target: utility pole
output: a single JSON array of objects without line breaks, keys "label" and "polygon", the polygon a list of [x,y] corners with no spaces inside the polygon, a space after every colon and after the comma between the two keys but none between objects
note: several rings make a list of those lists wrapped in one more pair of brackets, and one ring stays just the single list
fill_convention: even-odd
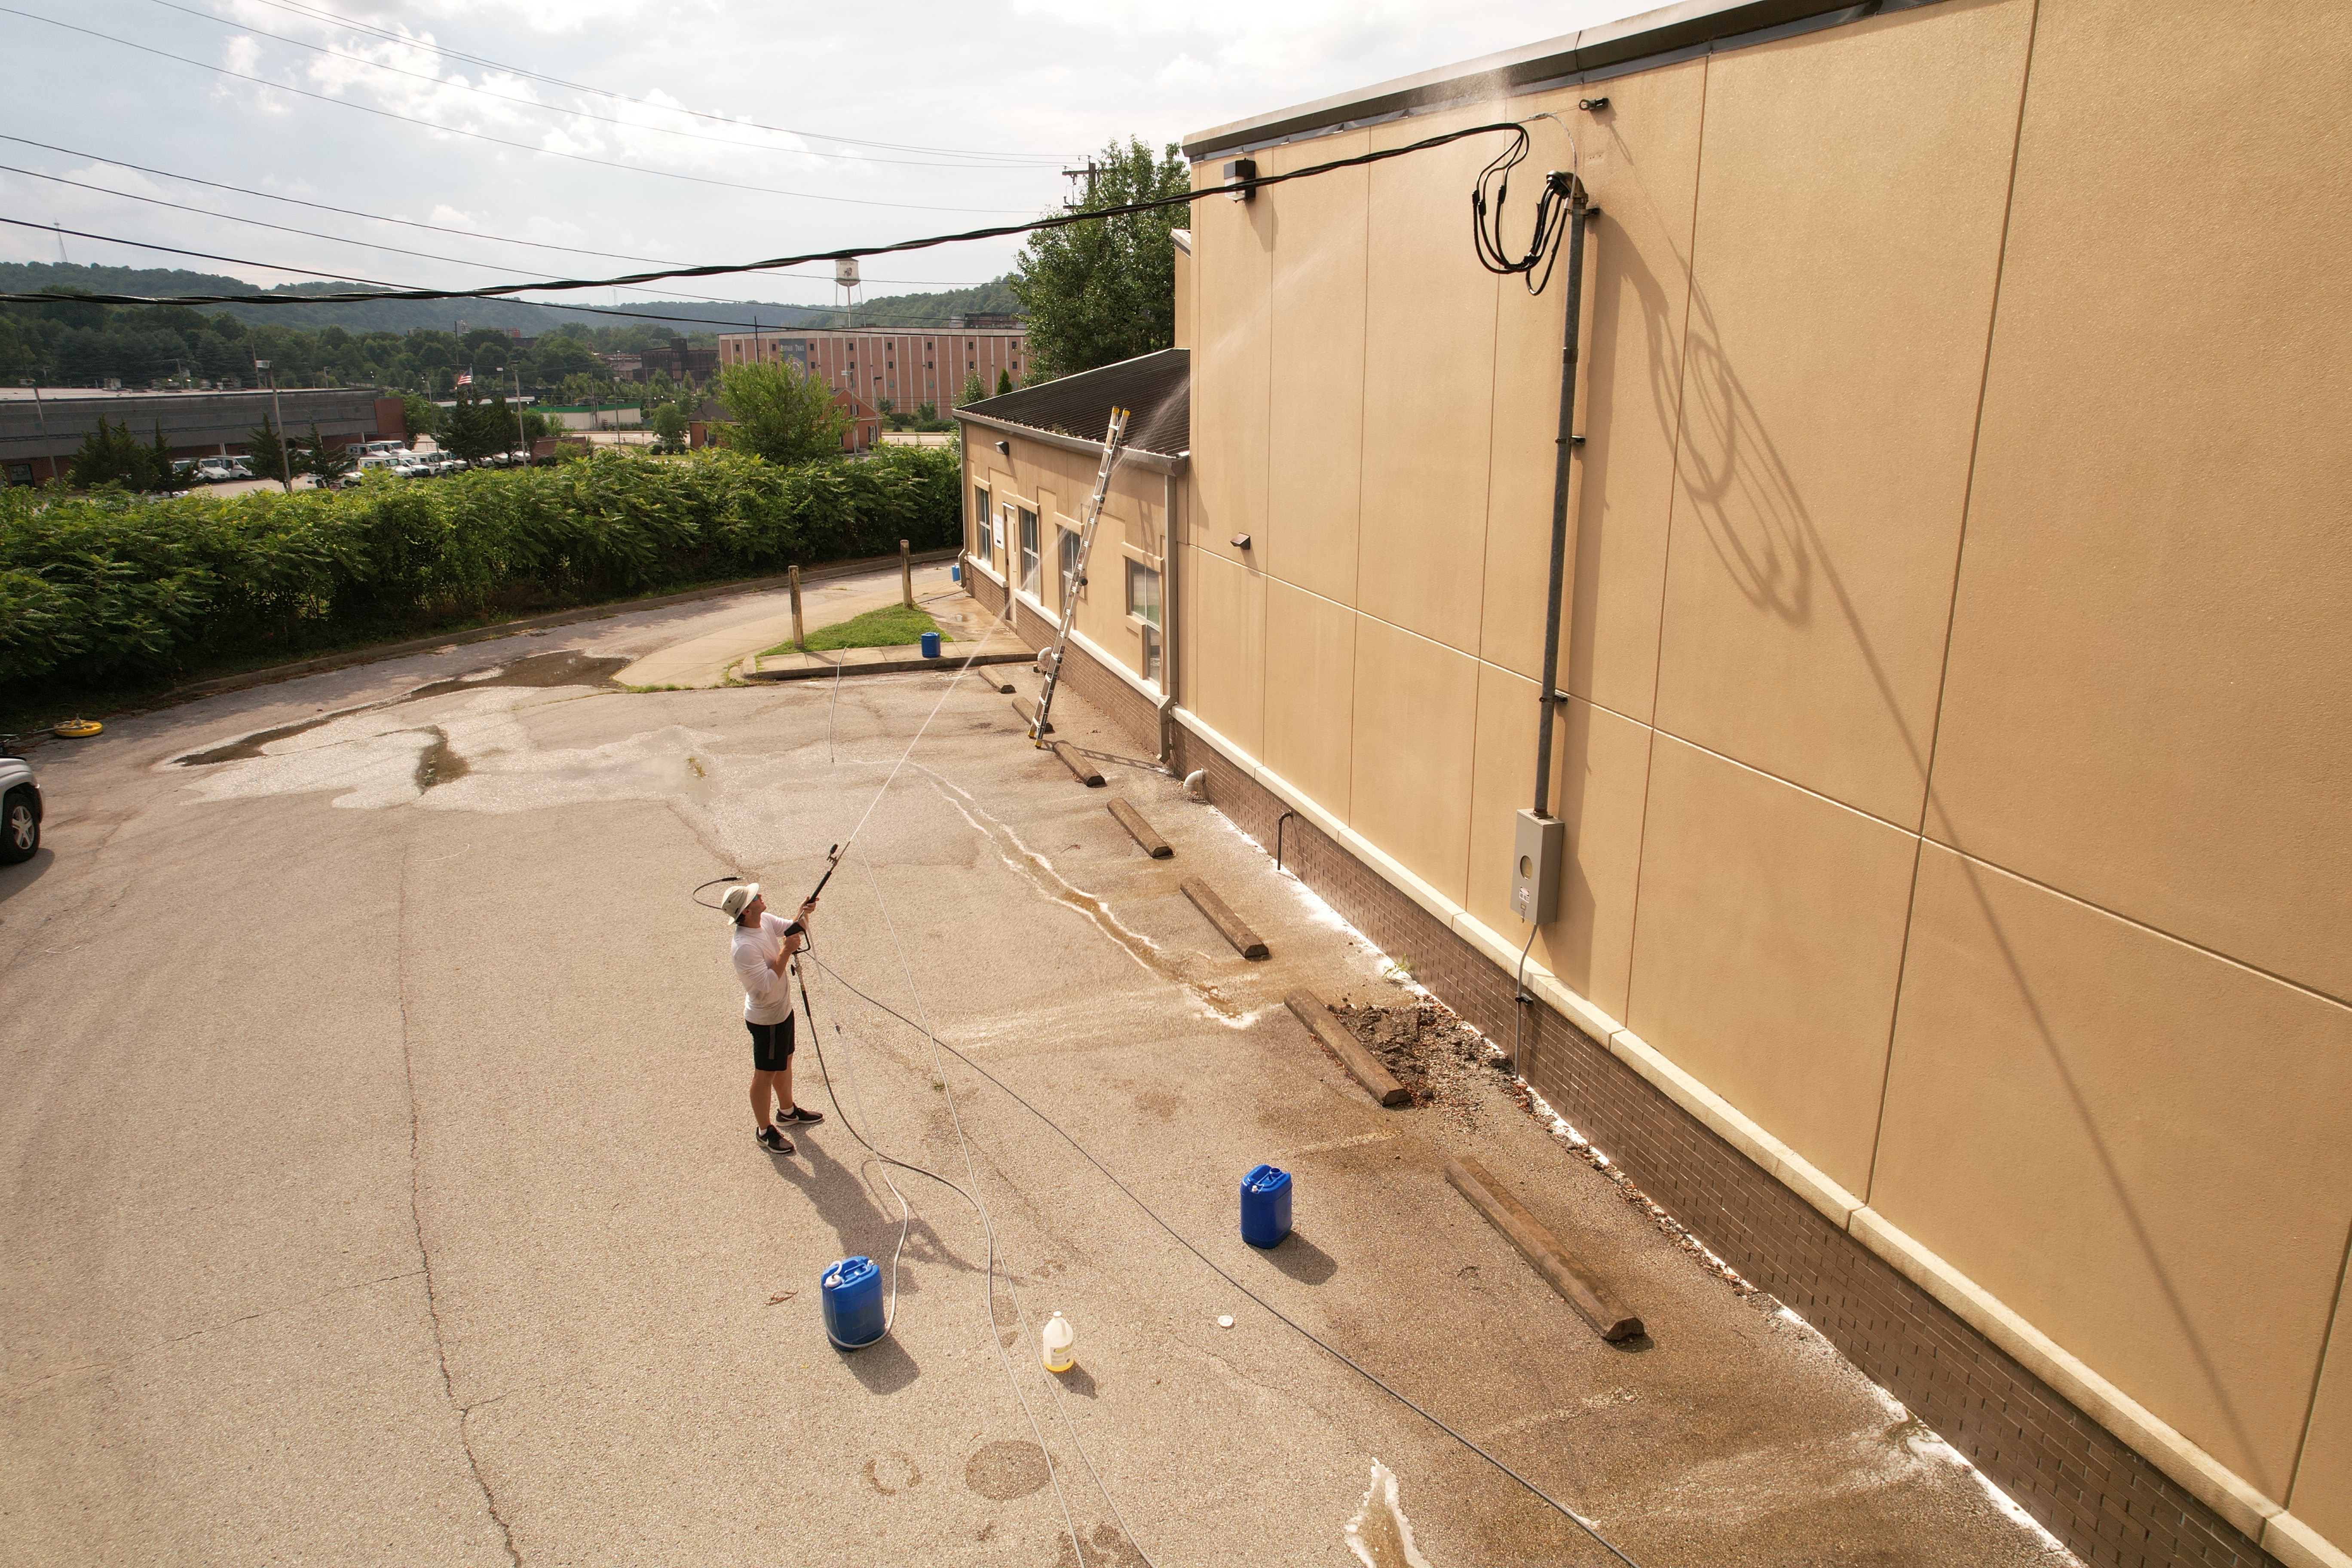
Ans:
[{"label": "utility pole", "polygon": [[290,448],[283,422],[278,389],[270,361],[257,358],[254,363],[256,370],[268,375],[281,459],[281,481],[285,490],[291,493]]},{"label": "utility pole", "polygon": [[[1064,177],[1074,180],[1083,176],[1086,181],[1086,206],[1090,207],[1095,200],[1097,176],[1103,172],[1090,156],[1084,169],[1067,169],[1061,171]],[[1065,203],[1066,209],[1073,212],[1086,210],[1076,203]]]},{"label": "utility pole", "polygon": [[530,455],[524,422],[520,389],[519,368],[509,366],[516,391],[515,413],[518,429],[518,445],[523,455],[526,467],[530,464]]}]

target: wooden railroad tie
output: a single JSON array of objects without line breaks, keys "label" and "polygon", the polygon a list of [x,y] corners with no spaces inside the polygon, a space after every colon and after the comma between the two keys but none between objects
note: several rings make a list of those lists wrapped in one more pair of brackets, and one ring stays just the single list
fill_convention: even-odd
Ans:
[{"label": "wooden railroad tie", "polygon": [[1270,954],[1267,946],[1247,924],[1235,915],[1218,895],[1198,878],[1187,878],[1181,882],[1181,889],[1201,912],[1233,945],[1244,960],[1265,960]]},{"label": "wooden railroad tie", "polygon": [[1641,1319],[1621,1304],[1604,1280],[1577,1260],[1475,1160],[1465,1157],[1447,1162],[1446,1179],[1517,1248],[1547,1281],[1585,1318],[1605,1342],[1617,1342],[1645,1332]]},{"label": "wooden railroad tie", "polygon": [[1114,798],[1108,804],[1108,810],[1153,859],[1164,859],[1172,857],[1172,848],[1150,826],[1136,809],[1123,798]]},{"label": "wooden railroad tie", "polygon": [[1301,988],[1287,994],[1286,1005],[1322,1044],[1331,1050],[1353,1078],[1383,1107],[1392,1108],[1410,1103],[1410,1094],[1385,1066],[1334,1019],[1328,1007],[1309,991]]},{"label": "wooden railroad tie", "polygon": [[[1012,705],[1014,710],[1033,734],[1037,733],[1037,718],[1034,705],[1016,697]],[[1049,734],[1054,733],[1054,727],[1048,722],[1045,727],[1043,733]],[[1007,685],[1004,689],[1009,692],[1013,688]]]},{"label": "wooden railroad tie", "polygon": [[1105,783],[1103,776],[1090,762],[1066,742],[1055,742],[1052,749],[1080,783],[1090,788],[1102,787]]}]

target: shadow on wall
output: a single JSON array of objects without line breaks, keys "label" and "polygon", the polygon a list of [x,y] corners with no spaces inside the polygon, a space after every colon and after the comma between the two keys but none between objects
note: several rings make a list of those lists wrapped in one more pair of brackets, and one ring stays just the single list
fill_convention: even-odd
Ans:
[{"label": "shadow on wall", "polygon": [[[1844,624],[1919,777],[1928,810],[1948,824],[1936,805],[1930,777],[1932,741],[1913,732],[1854,602],[1826,549],[1798,487],[1723,345],[1706,295],[1693,280],[1676,466],[1684,494],[1718,563],[1751,606],[1790,625],[1805,625],[1824,605]],[[2027,962],[1998,919],[1979,863],[1954,834],[1942,840],[1958,852],[1975,909],[1990,935],[2137,1247],[2240,1453],[2260,1451],[2144,1215],[2125,1180],[2122,1163],[2029,979]]]}]

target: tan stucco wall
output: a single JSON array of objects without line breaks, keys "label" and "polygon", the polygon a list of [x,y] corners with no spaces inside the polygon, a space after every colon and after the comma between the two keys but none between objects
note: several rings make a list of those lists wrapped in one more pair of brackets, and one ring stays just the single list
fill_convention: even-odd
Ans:
[{"label": "tan stucco wall", "polygon": [[[1036,511],[1040,519],[1040,578],[1035,594],[1022,592],[1019,599],[1048,620],[1057,620],[1063,609],[1055,544],[1059,530],[1076,532],[1097,476],[1099,458],[980,426],[962,427],[967,480],[963,502],[965,547],[1003,582],[1017,574],[1018,537],[1013,527],[1004,529],[1005,548],[980,552],[973,517],[976,489],[986,488],[1000,514],[1007,503]],[[1132,559],[1163,574],[1169,506],[1165,475],[1124,464],[1116,469],[1088,564],[1087,585],[1079,594],[1075,629],[1140,678],[1144,669],[1141,628],[1126,612],[1125,561]],[[1012,447],[1009,456],[995,450],[999,439]]]},{"label": "tan stucco wall", "polygon": [[[2339,1310],[2352,1194],[2352,535],[2344,498],[2352,463],[2352,136],[2339,110],[2352,63],[2352,7],[2221,7],[2168,0],[1953,1],[1612,80],[1604,114],[1579,113],[1580,88],[1428,115],[1257,153],[1277,173],[1490,120],[1559,114],[1603,214],[1590,257],[1583,417],[1554,800],[1573,846],[1560,913],[1533,947],[1549,971],[2304,1523],[2352,1543],[2352,1325]],[[1505,907],[1513,813],[1530,803],[1563,285],[1537,299],[1478,268],[1462,222],[1475,174],[1501,141],[1487,138],[1195,208],[1183,286],[1196,413],[1181,627],[1184,707],[1514,945],[1524,930]],[[1520,188],[1571,157],[1562,128],[1542,121]]]}]

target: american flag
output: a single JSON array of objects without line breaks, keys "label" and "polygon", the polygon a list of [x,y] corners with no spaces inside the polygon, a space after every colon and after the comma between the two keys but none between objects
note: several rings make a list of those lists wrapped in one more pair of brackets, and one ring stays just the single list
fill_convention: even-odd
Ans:
[{"label": "american flag", "polygon": [[461,386],[471,385],[473,379],[472,372],[460,373],[457,377],[455,384]]}]

